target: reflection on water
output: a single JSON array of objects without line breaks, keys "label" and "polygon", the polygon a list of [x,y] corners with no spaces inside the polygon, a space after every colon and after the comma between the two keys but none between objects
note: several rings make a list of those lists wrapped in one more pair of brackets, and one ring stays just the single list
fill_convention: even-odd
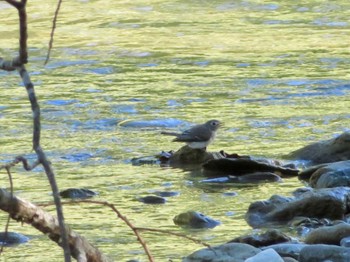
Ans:
[{"label": "reflection on water", "polygon": [[[223,149],[227,152],[280,158],[287,153],[313,141],[329,138],[339,133],[349,130],[349,84],[348,75],[349,10],[347,1],[326,2],[312,1],[285,2],[237,1],[166,1],[110,1],[104,11],[100,9],[107,3],[100,1],[76,1],[64,2],[59,18],[51,62],[44,66],[52,15],[56,5],[55,1],[31,1],[28,6],[30,59],[29,69],[41,104],[43,131],[42,143],[55,169],[60,188],[83,187],[99,192],[97,199],[110,201],[137,226],[165,229],[189,234],[211,244],[222,243],[251,230],[244,220],[245,211],[252,201],[268,198],[272,194],[288,194],[302,184],[296,179],[286,179],[281,183],[265,184],[253,186],[203,186],[199,181],[203,178],[190,172],[151,165],[138,167],[131,164],[131,158],[151,155],[178,148],[180,144],[170,143],[168,138],[158,135],[163,130],[184,130],[194,123],[201,123],[209,119],[219,119],[226,123],[209,149],[215,151]],[[129,229],[109,210],[100,206],[65,206],[66,221],[118,262],[133,258],[146,260],[142,250]],[[0,72],[0,160],[2,164],[21,153],[35,160],[31,147],[31,114],[27,98],[16,73]],[[18,231],[32,238],[28,244],[6,250],[4,257],[11,261],[61,261],[62,251],[28,226],[22,226],[12,221],[11,231]],[[16,166],[13,170],[16,195],[35,202],[51,201],[49,186],[41,167],[29,173]],[[152,233],[143,233],[157,261],[179,261],[181,257],[199,248],[199,245],[171,236]],[[0,12],[4,26],[0,28],[0,55],[7,57],[15,55],[17,51],[17,21],[16,12],[0,1]],[[174,225],[172,217],[189,210],[199,211],[221,222],[220,226],[210,230],[187,231]],[[146,205],[136,199],[159,192],[176,192],[162,205]],[[7,217],[3,213],[0,220],[5,221]],[[3,187],[9,186],[3,178]],[[47,249],[51,252],[40,257]]]}]

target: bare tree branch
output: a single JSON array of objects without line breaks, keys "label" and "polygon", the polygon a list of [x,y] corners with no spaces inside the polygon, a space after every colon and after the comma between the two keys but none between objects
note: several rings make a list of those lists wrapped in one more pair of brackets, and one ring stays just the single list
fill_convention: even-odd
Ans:
[{"label": "bare tree branch", "polygon": [[57,6],[53,20],[52,28],[50,36],[49,46],[47,56],[45,61],[44,64],[45,65],[47,64],[50,58],[50,55],[53,44],[54,37],[54,33],[56,28],[56,24],[59,11],[61,6],[62,0],[58,0],[58,2]]},{"label": "bare tree branch", "polygon": [[[138,240],[142,246],[150,262],[154,262],[155,261],[146,243],[143,239],[139,233],[137,229],[125,216],[121,214],[114,204],[112,204],[106,201],[86,200],[79,200],[75,201],[67,202],[62,202],[62,204],[70,204],[83,203],[96,204],[106,206],[113,210],[117,215],[119,218],[123,220],[134,233]],[[42,206],[48,206],[52,204],[50,203],[43,203],[39,205]]]},{"label": "bare tree branch", "polygon": [[68,238],[65,226],[63,212],[59,192],[54,173],[52,169],[49,161],[48,161],[44,152],[40,145],[40,134],[41,130],[40,117],[40,108],[35,93],[34,86],[32,83],[24,65],[28,62],[27,39],[28,35],[27,30],[27,19],[26,6],[27,0],[16,1],[14,0],[6,0],[9,4],[13,6],[18,10],[20,31],[19,42],[19,56],[11,61],[5,61],[0,58],[0,68],[11,72],[15,68],[17,69],[21,77],[27,92],[31,105],[33,116],[33,146],[38,158],[38,162],[42,164],[49,181],[53,194],[54,201],[56,206],[57,215],[61,231],[60,235],[64,252],[65,261],[70,262],[71,261]]},{"label": "bare tree branch", "polygon": [[[53,216],[35,205],[27,201],[14,196],[4,189],[0,189],[0,209],[8,213],[12,219],[28,224],[45,234],[53,241],[62,246],[61,237],[62,239],[61,232],[58,220]],[[110,262],[111,260],[102,254],[97,248],[92,245],[82,236],[72,230],[66,225],[66,231],[68,235],[69,245],[73,257],[82,262],[84,261],[89,262]]]}]

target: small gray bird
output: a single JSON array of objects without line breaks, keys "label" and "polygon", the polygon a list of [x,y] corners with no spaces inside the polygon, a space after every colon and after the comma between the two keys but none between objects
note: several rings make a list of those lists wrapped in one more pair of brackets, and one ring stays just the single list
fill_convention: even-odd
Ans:
[{"label": "small gray bird", "polygon": [[203,124],[193,126],[193,127],[187,130],[182,133],[168,132],[161,132],[161,134],[173,136],[177,137],[172,141],[177,142],[184,142],[190,147],[194,149],[205,149],[214,139],[216,135],[216,132],[218,129],[222,124],[220,121],[216,120],[210,120]]}]

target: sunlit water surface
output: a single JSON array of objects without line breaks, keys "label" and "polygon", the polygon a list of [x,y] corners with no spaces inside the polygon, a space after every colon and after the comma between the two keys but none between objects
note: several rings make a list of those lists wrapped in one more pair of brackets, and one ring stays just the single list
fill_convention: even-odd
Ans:
[{"label": "sunlit water surface", "polygon": [[[289,195],[295,188],[303,186],[297,179],[284,179],[283,183],[252,186],[205,187],[197,182],[202,178],[187,171],[169,168],[162,168],[157,165],[132,166],[131,158],[154,155],[163,150],[174,150],[181,146],[158,134],[163,130],[181,130],[210,119],[220,119],[226,124],[208,150],[259,156],[281,159],[283,155],[314,141],[330,138],[349,129],[349,77],[350,7],[348,1],[171,1],[64,1],[59,16],[51,60],[44,66],[52,18],[57,1],[28,1],[30,73],[42,108],[42,144],[55,170],[60,189],[72,187],[84,187],[100,192],[96,199],[112,203],[137,226],[164,229],[196,237],[212,245],[219,244],[251,231],[243,217],[251,202],[268,198],[273,194]],[[147,257],[129,228],[108,208],[96,205],[78,204],[64,206],[66,222],[117,262],[132,259],[147,261]],[[0,72],[0,163],[7,163],[20,153],[31,159],[35,159],[31,146],[32,124],[30,106],[17,73]],[[29,226],[11,222],[10,230],[30,236],[30,243],[7,249],[0,259],[4,261],[62,261],[62,250]],[[180,261],[182,257],[200,248],[198,244],[174,236],[154,233],[142,233],[156,261]],[[35,203],[51,201],[50,189],[42,168],[37,168],[32,172],[24,172],[20,166],[12,169],[15,194]],[[17,54],[17,13],[4,2],[0,2],[0,55],[8,58]],[[172,220],[174,216],[188,210],[196,210],[222,222],[215,229],[191,231],[177,227]],[[149,195],[157,191],[176,191],[179,196],[169,197],[165,205],[147,205],[137,201],[138,197]],[[119,125],[124,120],[151,121],[146,125]],[[8,188],[7,174],[3,171],[1,186]],[[3,213],[0,217],[3,227],[7,218]],[[54,213],[53,207],[46,208]]]}]

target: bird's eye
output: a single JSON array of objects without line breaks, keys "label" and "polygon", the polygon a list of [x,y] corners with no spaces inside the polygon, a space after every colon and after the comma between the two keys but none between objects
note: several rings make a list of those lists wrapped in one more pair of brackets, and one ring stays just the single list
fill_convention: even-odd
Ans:
[{"label": "bird's eye", "polygon": [[212,122],[212,125],[215,126],[219,123],[216,122]]}]

